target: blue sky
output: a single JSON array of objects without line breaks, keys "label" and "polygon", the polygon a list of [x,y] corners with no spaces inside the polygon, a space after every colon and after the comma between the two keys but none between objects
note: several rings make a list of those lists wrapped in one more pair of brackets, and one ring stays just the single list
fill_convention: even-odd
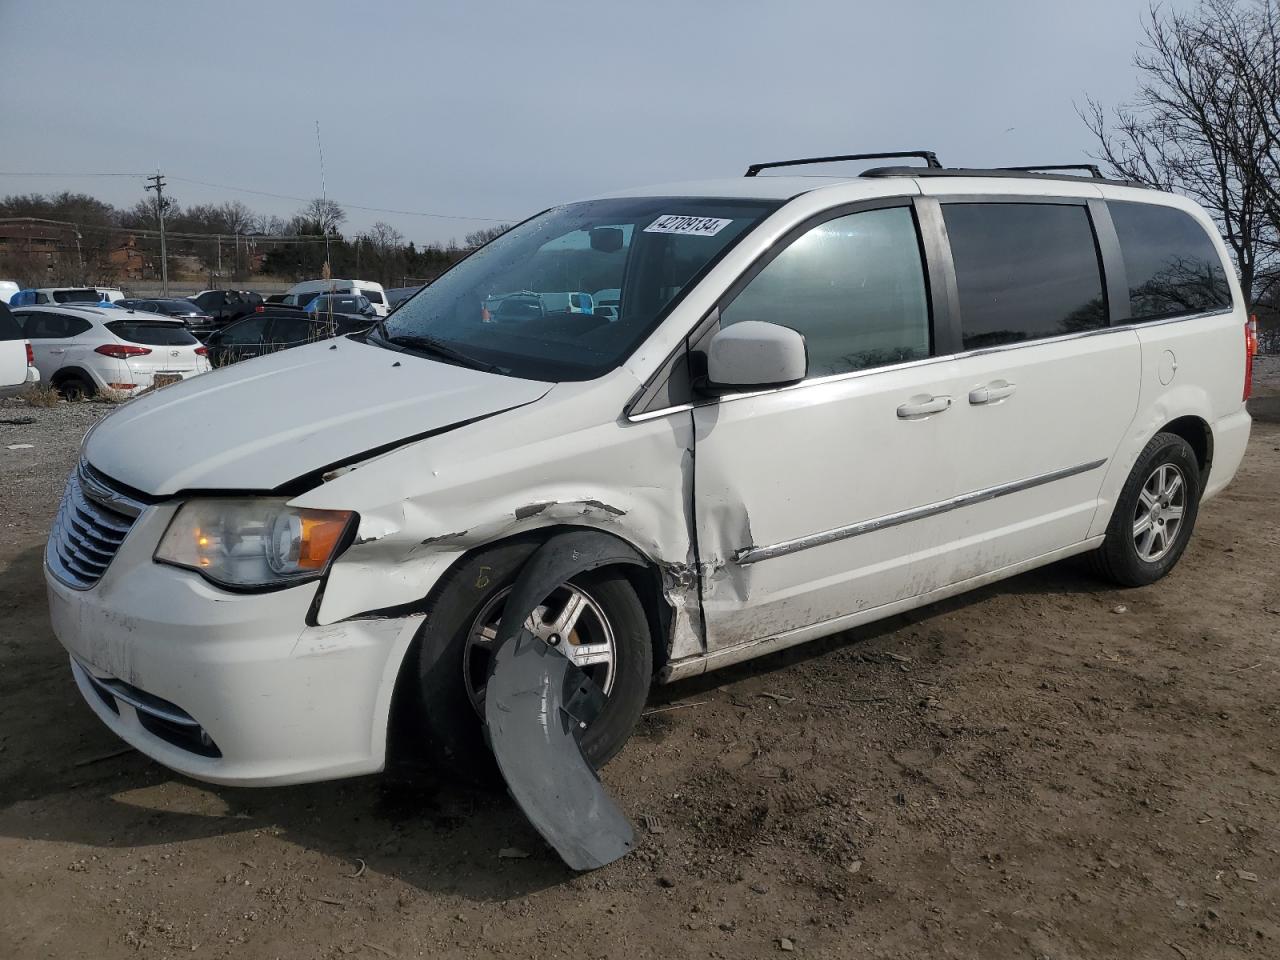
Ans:
[{"label": "blue sky", "polygon": [[[749,161],[879,149],[935,149],[948,166],[1081,161],[1092,144],[1073,107],[1090,95],[1112,104],[1132,96],[1133,57],[1147,0],[880,2],[713,0],[391,2],[120,0],[0,0],[0,173],[165,172],[179,202],[216,202],[239,198],[260,212],[289,215],[300,202],[191,183],[198,181],[291,196],[320,195],[314,121],[321,120],[329,197],[363,206],[513,220],[557,202],[647,183],[738,175]],[[140,178],[0,177],[0,193],[80,189],[125,206],[143,196]],[[418,242],[460,237],[484,222],[352,210],[349,228],[385,220]]]}]

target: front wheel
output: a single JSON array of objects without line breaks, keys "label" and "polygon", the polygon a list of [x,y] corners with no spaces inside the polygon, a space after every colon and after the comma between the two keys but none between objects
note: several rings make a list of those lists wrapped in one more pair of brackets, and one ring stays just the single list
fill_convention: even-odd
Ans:
[{"label": "front wheel", "polygon": [[1149,442],[1140,454],[1118,499],[1102,545],[1091,555],[1095,569],[1110,580],[1125,586],[1147,585],[1163,577],[1176,565],[1190,538],[1197,515],[1201,489],[1200,469],[1194,451],[1182,437],[1168,433],[1159,433]]},{"label": "front wheel", "polygon": [[[497,766],[485,742],[483,717],[485,688],[506,599],[533,544],[511,544],[464,562],[444,583],[420,632],[419,688],[430,748],[459,773],[487,779]],[[584,757],[597,770],[611,759],[629,739],[644,706],[652,676],[652,644],[647,618],[635,589],[621,572],[605,570],[577,576],[556,587],[533,612],[526,626],[539,638],[556,646],[600,687],[606,698],[602,712],[582,733],[580,743]]]}]

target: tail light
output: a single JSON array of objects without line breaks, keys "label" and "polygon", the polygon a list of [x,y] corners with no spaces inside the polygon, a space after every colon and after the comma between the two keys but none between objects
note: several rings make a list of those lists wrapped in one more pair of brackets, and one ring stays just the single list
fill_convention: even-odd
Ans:
[{"label": "tail light", "polygon": [[265,308],[263,304],[255,305],[254,312],[259,314],[265,312]]},{"label": "tail light", "polygon": [[198,346],[194,352],[199,356],[208,356],[208,351],[207,347],[203,346]]},{"label": "tail light", "polygon": [[1246,401],[1251,398],[1252,386],[1253,360],[1258,348],[1257,320],[1256,315],[1250,315],[1245,325],[1245,352],[1243,400]]},{"label": "tail light", "polygon": [[35,366],[33,348],[30,342],[26,342],[25,346],[26,350],[27,365],[31,367]]},{"label": "tail light", "polygon": [[95,353],[118,359],[125,359],[147,355],[152,352],[150,348],[127,344],[103,344],[95,349]]}]

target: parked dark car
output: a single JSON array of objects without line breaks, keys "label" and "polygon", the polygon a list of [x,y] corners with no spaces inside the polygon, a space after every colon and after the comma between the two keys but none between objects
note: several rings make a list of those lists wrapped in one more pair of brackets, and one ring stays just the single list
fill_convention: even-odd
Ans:
[{"label": "parked dark car", "polygon": [[221,290],[206,290],[189,299],[214,319],[219,328],[252,313],[263,301],[262,297],[251,291]]},{"label": "parked dark car", "polygon": [[129,299],[118,301],[116,306],[121,308],[151,313],[182,320],[190,332],[202,340],[217,328],[217,323],[214,318],[203,310],[190,299]]},{"label": "parked dark car", "polygon": [[338,336],[364,331],[371,326],[371,320],[362,317],[335,314],[331,324],[329,318],[313,319],[301,312],[267,308],[231,324],[210,335],[206,341],[211,363],[216,367]]}]

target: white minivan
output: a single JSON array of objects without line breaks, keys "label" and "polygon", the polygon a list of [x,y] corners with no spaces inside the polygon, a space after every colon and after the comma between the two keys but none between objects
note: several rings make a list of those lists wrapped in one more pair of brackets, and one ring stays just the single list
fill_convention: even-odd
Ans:
[{"label": "white minivan", "polygon": [[[317,343],[218,370],[121,407],[87,435],[44,557],[52,622],[87,704],[125,741],[177,771],[212,782],[262,786],[378,772],[403,721],[441,757],[465,764],[487,756],[482,717],[505,604],[514,586],[559,571],[519,623],[579,667],[604,704],[580,736],[583,755],[598,767],[620,749],[640,715],[652,680],[675,681],[906,610],[1075,554],[1089,554],[1102,574],[1125,586],[1163,578],[1186,549],[1200,506],[1229,483],[1247,447],[1250,348],[1244,297],[1211,219],[1183,197],[1085,175],[943,168],[927,153],[925,167],[879,167],[843,179],[764,175],[637,190],[551,208],[467,257],[367,333]],[[571,304],[594,291],[617,291],[615,309],[584,312]]]},{"label": "white minivan", "polygon": [[346,279],[330,279],[304,281],[294,285],[287,291],[283,302],[289,305],[304,307],[318,295],[328,293],[364,296],[369,300],[378,316],[387,316],[390,311],[384,287],[378,282]]}]

